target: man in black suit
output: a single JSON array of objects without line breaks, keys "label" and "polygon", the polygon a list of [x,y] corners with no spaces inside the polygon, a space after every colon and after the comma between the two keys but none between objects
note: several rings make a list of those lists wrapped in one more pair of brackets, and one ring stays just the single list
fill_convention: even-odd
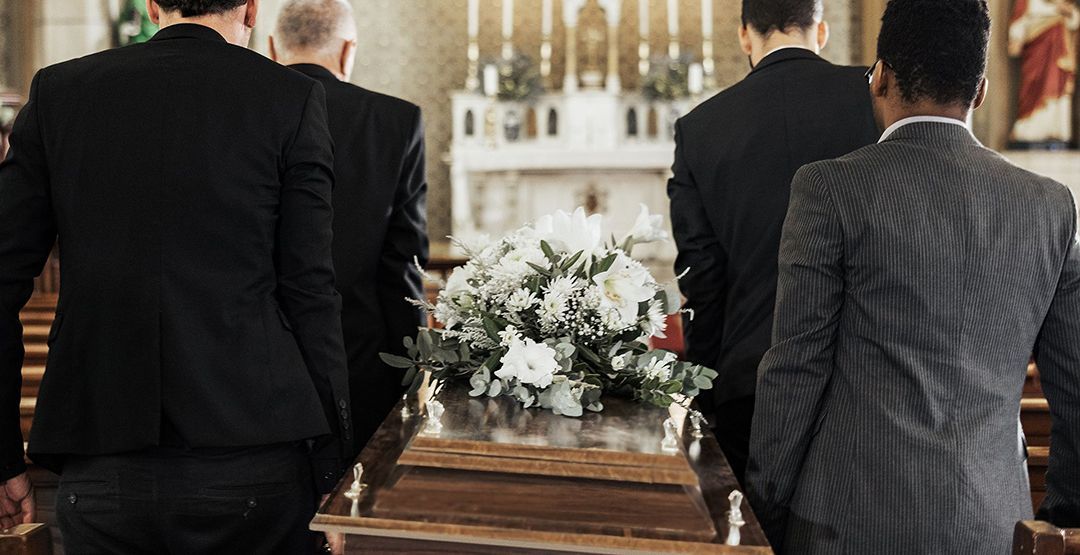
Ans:
[{"label": "man in black suit", "polygon": [[684,321],[688,360],[717,369],[720,374],[710,395],[699,398],[703,412],[714,427],[723,450],[741,481],[747,460],[757,366],[770,345],[780,233],[788,205],[789,185],[797,169],[806,163],[840,156],[877,140],[877,129],[861,68],[833,66],[817,55],[828,39],[828,26],[822,19],[822,0],[744,0],[740,41],[753,69],[747,78],[699,106],[677,123],[674,175],[668,186],[674,235],[678,247],[677,272],[688,271],[679,283],[693,315]]},{"label": "man in black suit", "polygon": [[163,28],[149,43],[113,50],[46,68],[35,77],[29,100],[15,124],[10,154],[0,167],[0,434],[0,505],[9,520],[32,520],[34,507],[21,497],[27,485],[19,421],[20,369],[23,356],[19,314],[54,242],[59,238],[63,280],[29,446],[32,461],[61,473],[57,513],[66,544],[75,552],[275,552],[300,553],[313,547],[307,527],[319,493],[328,493],[342,474],[351,438],[346,361],[331,257],[333,158],[323,86],[244,49],[256,20],[258,0],[152,0],[149,14]]},{"label": "man in black suit", "polygon": [[425,150],[420,108],[408,102],[364,89],[348,82],[353,66],[357,31],[352,9],[346,0],[290,0],[282,8],[270,48],[272,58],[322,83],[326,90],[330,129],[336,145],[334,207],[334,260],[338,289],[343,298],[342,321],[348,355],[356,448],[360,451],[403,394],[402,371],[386,366],[379,358],[380,351],[404,355],[403,337],[415,335],[418,326],[426,324],[423,312],[406,299],[423,299],[422,277],[416,263],[427,263]]}]

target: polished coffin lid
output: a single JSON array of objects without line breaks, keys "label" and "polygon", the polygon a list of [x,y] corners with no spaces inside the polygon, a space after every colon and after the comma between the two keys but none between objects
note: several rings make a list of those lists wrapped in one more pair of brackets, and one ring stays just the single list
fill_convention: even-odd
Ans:
[{"label": "polished coffin lid", "polygon": [[[738,486],[711,433],[698,440],[680,425],[680,449],[670,453],[661,448],[668,411],[606,397],[604,412],[571,419],[538,409],[523,409],[511,399],[470,398],[460,387],[448,386],[436,396],[445,409],[438,432],[431,426],[425,402],[409,399],[393,410],[361,455],[364,488],[355,502],[345,495],[353,480],[347,476],[313,521],[312,529],[346,534],[516,548],[604,553],[661,552],[701,553],[770,552],[753,513],[743,504],[742,547],[726,547],[728,495]],[[680,423],[685,415],[678,409],[671,411]]]}]

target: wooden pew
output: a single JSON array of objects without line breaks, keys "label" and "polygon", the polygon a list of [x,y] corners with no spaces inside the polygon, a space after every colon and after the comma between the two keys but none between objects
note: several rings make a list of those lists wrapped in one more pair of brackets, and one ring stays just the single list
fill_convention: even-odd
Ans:
[{"label": "wooden pew", "polygon": [[0,555],[51,555],[53,551],[52,541],[48,527],[44,524],[26,524],[16,526],[7,530],[0,531]]},{"label": "wooden pew", "polygon": [[1020,521],[1014,529],[1013,555],[1080,555],[1080,529],[1060,529],[1046,522],[1038,521]]}]

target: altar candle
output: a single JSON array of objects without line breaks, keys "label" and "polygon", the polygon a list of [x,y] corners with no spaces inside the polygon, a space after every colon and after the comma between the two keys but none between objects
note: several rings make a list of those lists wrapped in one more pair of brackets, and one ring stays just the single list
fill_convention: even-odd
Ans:
[{"label": "altar candle", "polygon": [[687,81],[689,92],[694,95],[698,95],[703,91],[704,73],[703,66],[699,63],[694,63],[689,66],[688,73],[688,81]]},{"label": "altar candle", "polygon": [[503,0],[503,16],[502,33],[503,39],[509,41],[513,35],[513,12],[514,0]]},{"label": "altar candle", "polygon": [[479,0],[468,0],[468,36],[475,39],[478,35],[479,27]]},{"label": "altar candle", "polygon": [[668,0],[668,31],[670,39],[674,40],[678,36],[679,28],[679,21],[678,0]]},{"label": "altar candle", "polygon": [[543,0],[542,12],[542,37],[551,37],[553,26],[553,4],[552,0]]},{"label": "altar candle", "polygon": [[713,33],[713,0],[702,0],[702,28],[703,38],[706,40],[711,40]]},{"label": "altar candle", "polygon": [[649,36],[650,15],[649,4],[650,0],[638,0],[639,10],[639,19],[640,37],[647,40]]},{"label": "altar candle", "polygon": [[485,95],[492,97],[498,93],[498,70],[494,64],[487,64],[483,70],[483,87]]}]

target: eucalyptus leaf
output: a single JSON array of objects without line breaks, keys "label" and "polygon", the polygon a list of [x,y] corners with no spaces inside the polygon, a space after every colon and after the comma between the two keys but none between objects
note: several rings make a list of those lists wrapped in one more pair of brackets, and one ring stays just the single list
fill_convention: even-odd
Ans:
[{"label": "eucalyptus leaf", "polygon": [[389,366],[400,369],[408,369],[414,367],[414,361],[404,357],[387,353],[380,353],[379,356],[382,361]]}]

